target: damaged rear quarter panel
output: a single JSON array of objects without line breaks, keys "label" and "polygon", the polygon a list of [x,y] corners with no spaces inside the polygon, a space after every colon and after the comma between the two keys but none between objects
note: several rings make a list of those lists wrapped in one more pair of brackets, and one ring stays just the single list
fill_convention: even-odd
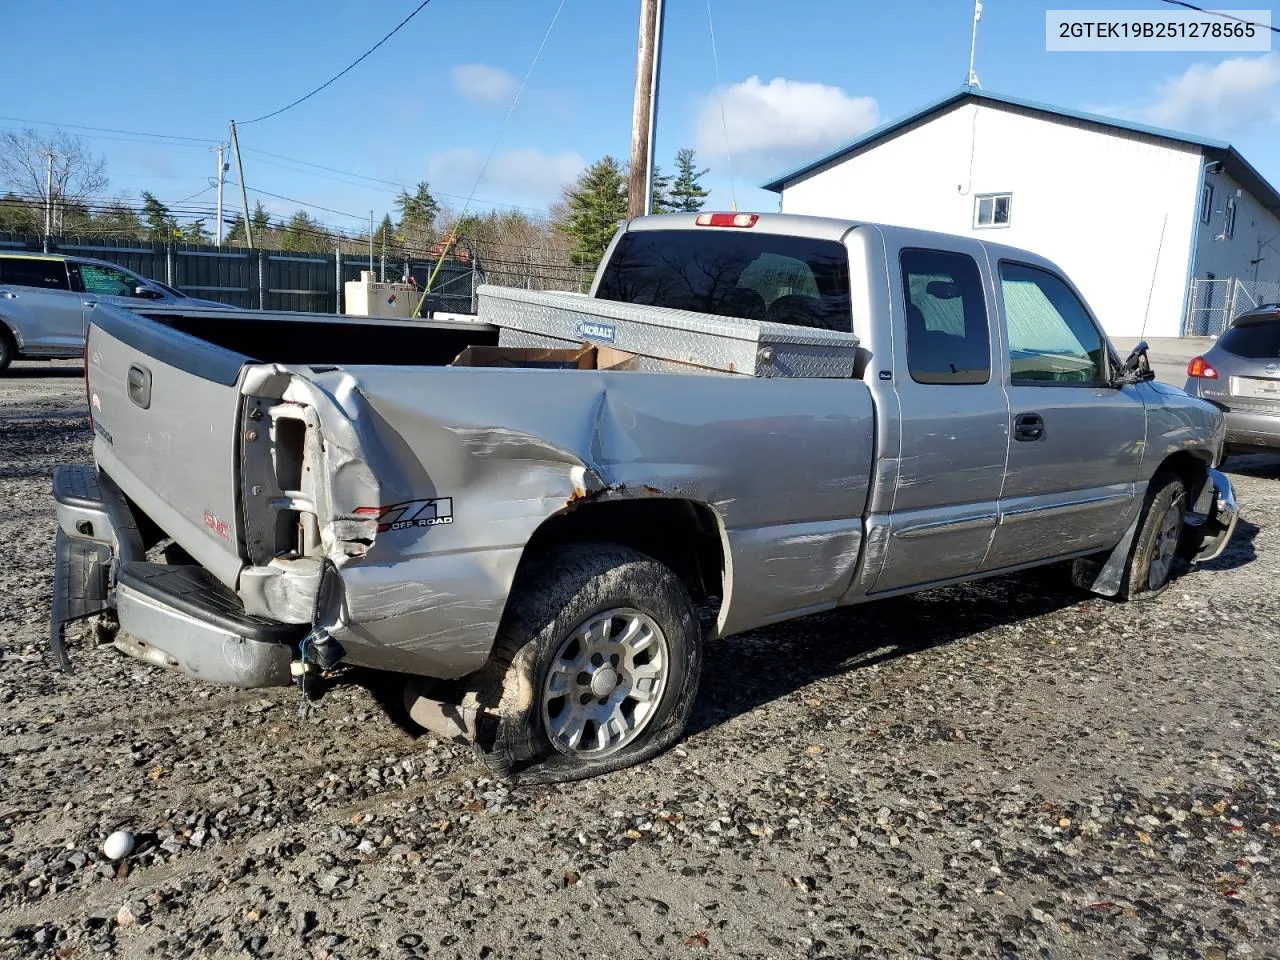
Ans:
[{"label": "damaged rear quarter panel", "polygon": [[736,632],[798,611],[832,606],[848,585],[859,554],[873,447],[871,397],[861,381],[777,379],[626,372],[445,368],[352,367],[343,372],[310,375],[351,417],[363,455],[380,487],[381,504],[451,497],[452,523],[380,531],[365,557],[350,558],[342,567],[347,625],[342,641],[352,662],[447,678],[472,672],[486,661],[524,546],[546,519],[588,500],[660,496],[690,500],[711,507],[720,523],[728,551],[722,631]]}]

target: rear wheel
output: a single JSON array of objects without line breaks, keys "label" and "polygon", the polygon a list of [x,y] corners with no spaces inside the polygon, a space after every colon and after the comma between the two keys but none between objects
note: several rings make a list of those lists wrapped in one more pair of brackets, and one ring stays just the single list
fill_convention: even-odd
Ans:
[{"label": "rear wheel", "polygon": [[534,574],[523,577],[515,586],[491,662],[477,682],[477,752],[499,777],[526,782],[570,781],[613,771],[649,759],[671,745],[682,732],[694,701],[701,664],[700,628],[686,589],[669,568],[634,550],[611,544],[587,544],[557,550],[543,557]]},{"label": "rear wheel", "polygon": [[0,324],[0,373],[9,367],[12,362],[17,356],[17,349],[15,341],[9,331]]},{"label": "rear wheel", "polygon": [[1185,484],[1176,474],[1160,471],[1153,479],[1150,485],[1119,597],[1131,600],[1155,598],[1160,595],[1170,584],[1178,557],[1178,548],[1185,520],[1187,497]]}]

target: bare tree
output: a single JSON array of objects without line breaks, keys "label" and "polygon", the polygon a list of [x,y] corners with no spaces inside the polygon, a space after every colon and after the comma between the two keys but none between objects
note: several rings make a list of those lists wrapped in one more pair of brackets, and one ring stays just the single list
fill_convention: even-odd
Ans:
[{"label": "bare tree", "polygon": [[63,227],[63,215],[66,207],[79,207],[102,195],[109,183],[105,157],[94,153],[84,138],[58,130],[49,134],[29,129],[0,132],[0,186],[40,206],[42,210],[48,199],[47,192],[48,154],[53,153],[52,195],[55,233]]}]

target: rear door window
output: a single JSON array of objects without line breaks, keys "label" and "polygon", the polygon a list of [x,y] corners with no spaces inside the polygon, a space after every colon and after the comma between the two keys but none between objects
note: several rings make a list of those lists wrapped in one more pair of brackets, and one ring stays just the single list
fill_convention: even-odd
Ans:
[{"label": "rear door window", "polygon": [[1273,360],[1280,359],[1280,318],[1261,318],[1239,321],[1228,330],[1219,340],[1219,345],[1229,353],[1242,358],[1260,360]]},{"label": "rear door window", "polygon": [[986,384],[990,379],[990,335],[979,269],[971,256],[952,252],[922,249],[905,249],[900,256],[905,312],[908,369],[914,382],[926,384]]},{"label": "rear door window", "polygon": [[0,284],[22,286],[50,290],[70,290],[66,266],[63,261],[21,257],[0,257]]},{"label": "rear door window", "polygon": [[727,317],[852,332],[848,262],[845,247],[836,241],[753,232],[750,228],[705,228],[689,230],[645,230],[626,232],[618,241],[595,294],[599,299],[693,311]]}]

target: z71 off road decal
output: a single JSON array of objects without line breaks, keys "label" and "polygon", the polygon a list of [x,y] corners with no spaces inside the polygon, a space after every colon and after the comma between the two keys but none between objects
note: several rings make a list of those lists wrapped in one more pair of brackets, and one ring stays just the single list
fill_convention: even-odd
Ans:
[{"label": "z71 off road decal", "polygon": [[363,507],[356,510],[357,514],[374,517],[378,520],[377,533],[413,528],[428,527],[453,523],[453,505],[451,497],[445,497],[410,501],[383,507]]}]

